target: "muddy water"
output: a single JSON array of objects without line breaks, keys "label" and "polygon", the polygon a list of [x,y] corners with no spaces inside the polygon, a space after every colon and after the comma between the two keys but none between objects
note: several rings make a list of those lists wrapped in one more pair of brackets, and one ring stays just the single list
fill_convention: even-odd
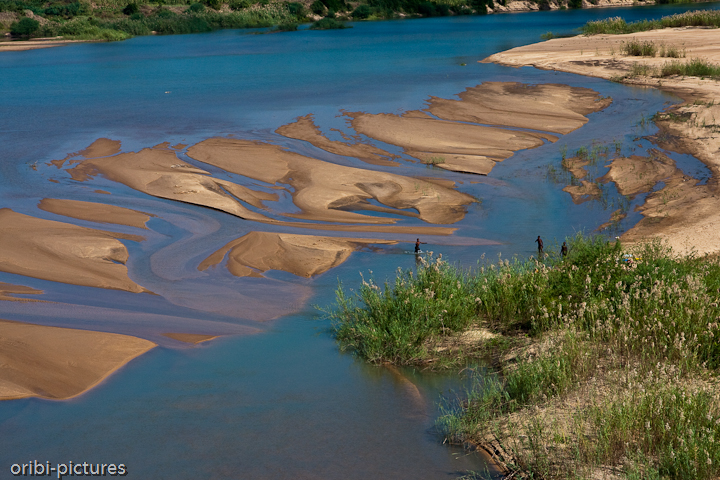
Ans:
[{"label": "muddy water", "polygon": [[[614,99],[610,107],[589,117],[589,124],[551,144],[518,153],[496,166],[488,177],[449,172],[401,159],[401,167],[370,167],[409,176],[432,176],[457,182],[459,190],[477,197],[453,236],[424,237],[432,250],[468,266],[482,256],[532,255],[538,233],[546,239],[546,250],[578,230],[593,231],[623,202],[611,186],[602,200],[575,205],[549,173],[548,164],[559,168],[562,149],[618,142],[624,152],[640,154],[651,145],[635,138],[651,134],[641,121],[676,99],[653,90],[632,88],[578,76],[476,63],[496,51],[536,41],[544,32],[566,33],[590,19],[620,14],[628,20],[665,15],[689,6],[636,9],[609,9],[355,24],[352,30],[255,35],[231,30],[204,35],[138,38],[123,43],[77,45],[56,49],[7,53],[0,57],[0,197],[3,206],[29,215],[96,228],[111,228],[47,213],[36,206],[45,197],[105,202],[155,214],[143,243],[127,242],[129,277],[158,295],[99,290],[0,273],[0,281],[38,288],[51,303],[0,302],[0,318],[137,335],[161,343],[160,347],[130,363],[97,388],[71,401],[18,400],[0,403],[0,477],[5,477],[11,464],[30,461],[126,463],[131,478],[416,479],[452,478],[485,467],[481,457],[442,445],[432,426],[440,393],[462,388],[464,378],[370,367],[339,351],[311,305],[329,305],[338,280],[352,286],[361,270],[383,280],[399,268],[412,268],[411,235],[391,236],[407,243],[355,252],[346,263],[311,280],[272,270],[262,278],[234,278],[223,267],[197,271],[199,262],[230,241],[259,226],[218,211],[152,197],[101,177],[78,183],[48,162],[78,151],[102,136],[121,141],[124,152],[164,143],[191,145],[214,135],[261,140],[328,161],[358,167],[369,167],[357,159],[329,154],[306,143],[274,134],[277,128],[309,113],[329,139],[343,140],[337,130],[352,134],[341,112],[397,113],[424,108],[430,95],[448,98],[484,81],[554,82],[591,88]],[[169,331],[227,335],[192,348],[160,335]],[[690,158],[682,158],[684,172],[703,172]],[[212,170],[219,177],[241,182],[239,176]],[[292,213],[294,206],[287,196],[281,210]],[[376,146],[400,155],[398,148],[376,142]],[[262,225],[264,231],[289,231],[283,227]],[[420,220],[403,218],[404,225],[421,225]],[[388,238],[387,234],[365,233],[366,238]],[[113,227],[118,232],[139,233],[129,227]],[[192,163],[181,149],[179,159]],[[297,228],[293,233],[318,233]]]}]

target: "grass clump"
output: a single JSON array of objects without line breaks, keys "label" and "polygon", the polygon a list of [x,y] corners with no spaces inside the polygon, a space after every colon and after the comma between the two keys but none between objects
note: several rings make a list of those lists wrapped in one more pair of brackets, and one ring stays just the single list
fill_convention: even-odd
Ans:
[{"label": "grass clump", "polygon": [[699,58],[695,58],[684,62],[676,60],[665,63],[662,67],[659,74],[661,77],[665,77],[673,75],[692,76],[699,77],[720,78],[720,66]]},{"label": "grass clump", "polygon": [[385,283],[382,288],[371,280],[363,280],[359,292],[350,295],[341,285],[336,292],[336,305],[329,313],[332,320],[334,333],[341,349],[345,351],[349,350],[371,363],[391,363],[399,365],[426,364],[435,360],[438,354],[433,348],[442,338],[467,329],[476,320],[477,304],[472,294],[467,273],[430,254],[421,258],[416,272],[398,270],[394,284]]},{"label": "grass clump", "polygon": [[712,27],[720,27],[720,11],[714,10],[696,10],[663,17],[658,20],[642,20],[630,23],[626,23],[624,19],[616,17],[587,22],[581,29],[582,33],[587,35],[606,34],[625,34],[664,28],[673,27],[699,26]]},{"label": "grass clump", "polygon": [[621,45],[621,51],[624,55],[631,56],[645,56],[654,57],[657,52],[657,47],[653,41],[639,41],[634,39],[627,42],[623,42]]}]

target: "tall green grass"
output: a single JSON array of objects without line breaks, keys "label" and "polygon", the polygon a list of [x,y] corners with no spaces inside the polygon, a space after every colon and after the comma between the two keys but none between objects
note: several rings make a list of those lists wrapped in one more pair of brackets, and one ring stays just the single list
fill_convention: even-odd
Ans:
[{"label": "tall green grass", "polygon": [[399,270],[393,283],[385,282],[382,288],[372,280],[363,279],[359,291],[354,293],[339,286],[336,292],[336,303],[328,312],[333,322],[333,330],[342,350],[351,351],[371,363],[422,364],[434,359],[433,343],[441,338],[466,329],[475,321],[477,302],[472,295],[468,273],[438,258],[427,256],[420,259],[421,263],[416,272]]},{"label": "tall green grass", "polygon": [[588,22],[581,29],[582,33],[587,35],[606,34],[625,34],[664,28],[671,27],[699,26],[712,27],[720,27],[720,11],[712,10],[696,10],[663,17],[658,20],[642,20],[630,23],[626,23],[624,19],[617,17]]}]

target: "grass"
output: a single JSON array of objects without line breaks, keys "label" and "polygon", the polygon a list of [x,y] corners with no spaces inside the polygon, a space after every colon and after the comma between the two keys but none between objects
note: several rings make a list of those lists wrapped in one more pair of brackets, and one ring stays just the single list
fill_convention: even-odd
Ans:
[{"label": "grass", "polygon": [[630,23],[626,23],[624,19],[616,17],[595,21],[591,21],[585,24],[581,29],[582,33],[587,35],[606,34],[625,34],[651,30],[672,27],[698,26],[713,27],[720,27],[720,11],[712,10],[696,10],[663,17],[658,20],[642,20]]},{"label": "grass", "polygon": [[447,264],[443,259],[424,258],[416,273],[398,271],[395,281],[380,287],[366,280],[356,294],[337,289],[338,301],[332,310],[334,333],[341,347],[373,363],[426,364],[437,353],[433,347],[469,328],[483,325],[499,336],[485,343],[485,351],[494,350],[494,371],[479,367],[471,388],[460,397],[444,399],[437,426],[448,443],[483,443],[495,436],[512,458],[509,467],[526,478],[559,479],[599,478],[597,473],[612,471],[624,479],[712,480],[720,475],[720,402],[717,377],[720,361],[720,264],[716,258],[676,257],[658,242],[628,250],[604,238],[578,235],[568,240],[569,252],[565,259],[551,252],[542,262],[534,259],[480,263],[471,271]]},{"label": "grass", "polygon": [[662,66],[658,76],[665,77],[675,75],[702,77],[707,77],[716,79],[720,77],[720,66],[699,58],[696,58],[683,62],[676,60],[668,62]]},{"label": "grass", "polygon": [[647,56],[654,57],[656,54],[658,49],[653,41],[639,41],[634,39],[621,44],[621,51],[624,55],[631,56]]}]

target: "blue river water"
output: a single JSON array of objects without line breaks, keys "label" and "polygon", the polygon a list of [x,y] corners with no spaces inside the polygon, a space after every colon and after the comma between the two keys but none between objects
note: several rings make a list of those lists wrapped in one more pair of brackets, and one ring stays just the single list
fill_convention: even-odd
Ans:
[{"label": "blue river water", "polygon": [[[588,124],[554,143],[519,153],[497,165],[489,177],[459,174],[407,162],[396,168],[371,166],[406,175],[427,175],[456,181],[460,190],[478,197],[452,238],[430,238],[434,252],[470,266],[484,253],[490,257],[533,254],[535,237],[542,233],[548,247],[579,230],[593,231],[623,202],[611,186],[604,201],[575,204],[548,175],[548,165],[559,166],[561,149],[617,142],[624,153],[639,153],[653,146],[634,139],[652,133],[638,123],[678,99],[652,89],[630,87],[576,75],[477,63],[493,53],[540,40],[542,33],[568,34],[589,20],[619,15],[628,20],[653,18],[694,8],[685,5],[566,11],[358,23],[352,29],[271,34],[232,30],[196,35],[135,38],[121,43],[89,44],[0,54],[0,206],[43,218],[72,221],[37,209],[38,200],[47,197],[100,201],[94,189],[112,192],[101,200],[158,213],[143,244],[128,242],[130,278],[160,295],[141,295],[73,286],[0,273],[0,281],[41,288],[52,304],[0,302],[0,318],[139,335],[162,343],[85,394],[68,401],[29,399],[0,402],[0,478],[10,478],[9,465],[31,461],[124,463],[133,479],[443,479],[485,469],[482,456],[442,444],[433,426],[441,393],[463,388],[464,377],[406,370],[400,374],[384,368],[368,366],[339,350],[313,305],[330,305],[339,279],[349,286],[359,283],[358,272],[371,270],[379,280],[392,276],[396,268],[413,268],[414,258],[401,246],[356,252],[342,265],[311,280],[273,271],[253,285],[218,269],[211,273],[197,272],[197,263],[208,253],[256,227],[221,212],[150,197],[99,177],[90,186],[73,181],[46,163],[78,151],[102,136],[121,141],[123,151],[134,151],[164,142],[191,144],[216,135],[267,141],[330,161],[370,168],[355,159],[337,157],[273,133],[277,128],[309,113],[329,138],[341,139],[336,131],[348,128],[342,112],[395,113],[423,108],[431,95],[448,98],[485,81],[560,83],[591,88],[614,99],[611,107],[590,116]],[[251,335],[232,335],[192,347],[161,339],[159,331],[181,331],[185,328],[257,332]],[[703,166],[683,156],[682,167],[703,176]],[[630,215],[618,228],[629,229],[639,217]],[[477,238],[497,243],[478,245]],[[92,222],[71,222],[97,228]]]}]

